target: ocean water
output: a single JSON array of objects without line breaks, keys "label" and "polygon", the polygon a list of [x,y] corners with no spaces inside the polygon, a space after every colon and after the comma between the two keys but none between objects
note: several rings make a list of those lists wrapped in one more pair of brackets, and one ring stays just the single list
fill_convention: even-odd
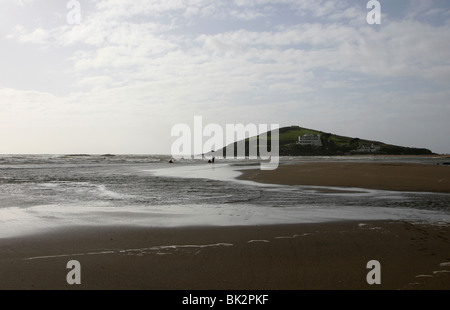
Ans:
[{"label": "ocean water", "polygon": [[[450,223],[450,194],[384,191],[353,188],[347,189],[306,186],[288,186],[260,184],[236,179],[242,169],[259,169],[258,162],[241,159],[219,160],[214,164],[208,164],[203,160],[181,160],[172,165],[168,163],[170,156],[160,155],[0,155],[0,238],[29,234],[65,227],[115,225],[165,227],[200,225],[252,225],[319,222],[338,220],[361,220],[385,219],[427,222],[438,225]],[[281,164],[316,161],[378,161],[425,162],[431,164],[440,164],[442,158],[384,157],[282,157]]]}]

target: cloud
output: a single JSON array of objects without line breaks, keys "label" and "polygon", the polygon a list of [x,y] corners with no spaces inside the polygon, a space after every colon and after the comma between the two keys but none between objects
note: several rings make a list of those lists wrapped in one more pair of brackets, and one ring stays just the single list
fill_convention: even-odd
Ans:
[{"label": "cloud", "polygon": [[[408,124],[418,120],[422,110],[426,110],[427,122],[448,112],[444,106],[445,96],[431,96],[447,88],[450,77],[450,40],[449,22],[433,23],[425,21],[418,12],[426,12],[425,16],[443,16],[446,11],[422,2],[402,19],[388,12],[380,27],[369,26],[365,21],[367,11],[365,4],[343,1],[256,0],[217,2],[202,0],[181,1],[105,0],[86,5],[82,3],[82,23],[78,25],[59,24],[50,26],[41,24],[17,25],[6,38],[20,46],[43,48],[56,54],[64,55],[60,74],[72,81],[68,92],[60,96],[40,90],[4,90],[0,97],[11,103],[1,108],[10,115],[19,112],[30,119],[36,114],[42,122],[52,116],[52,124],[114,128],[117,123],[129,128],[158,119],[161,126],[200,113],[218,122],[234,119],[259,121],[275,118],[290,125],[308,121],[310,127],[333,126],[349,133],[348,128],[376,136],[368,130],[363,130],[365,117],[378,117],[386,127],[400,119]],[[408,113],[399,113],[409,105],[406,98],[416,103]],[[434,111],[419,101],[433,100]],[[47,116],[40,113],[39,108],[49,112]],[[376,120],[369,120],[376,128]]]},{"label": "cloud", "polygon": [[[202,15],[201,10],[212,7],[210,1],[129,1],[105,0],[97,3],[94,11],[88,13],[82,24],[74,27],[66,25],[46,30],[40,27],[27,32],[23,26],[17,26],[9,38],[19,42],[56,47],[77,47],[71,59],[73,63],[73,72],[78,75],[96,76],[108,72],[111,79],[129,81],[161,81],[173,79],[188,81],[198,80],[200,84],[221,88],[214,79],[201,83],[203,76],[220,76],[229,80],[247,81],[249,85],[261,85],[260,89],[281,89],[274,86],[265,77],[269,75],[287,76],[298,75],[308,76],[311,70],[324,70],[333,72],[337,75],[343,71],[376,76],[409,77],[429,79],[439,82],[448,77],[449,33],[446,26],[432,26],[414,20],[392,21],[383,25],[383,32],[366,25],[357,28],[339,21],[365,14],[358,7],[348,6],[348,2],[320,1],[259,0],[249,1],[234,1],[234,5],[242,10],[227,10],[231,16],[246,19],[238,14],[248,14],[248,20],[264,16],[262,6],[281,4],[294,7],[300,15],[311,13],[317,17],[330,17],[324,22],[288,24],[262,31],[242,29],[208,34],[199,31],[188,34],[178,32],[182,21],[176,26],[170,18],[168,22],[160,17]],[[217,12],[226,8],[216,4],[211,11]],[[292,80],[292,89],[298,89],[298,80]],[[282,81],[279,85],[287,85],[288,81]],[[424,1],[421,7],[430,7]],[[144,21],[140,16],[151,17]],[[302,80],[307,84],[310,79],[306,78]],[[243,88],[236,84],[237,91]]]},{"label": "cloud", "polygon": [[23,26],[19,25],[17,25],[14,29],[13,33],[7,35],[6,38],[8,39],[12,39],[16,40],[20,43],[30,43],[34,44],[43,45],[47,44],[49,39],[50,39],[51,35],[48,31],[40,27],[36,28],[32,31],[31,32],[27,32]]},{"label": "cloud", "polygon": [[29,4],[34,2],[34,0],[14,0],[14,2],[22,7],[23,7]]},{"label": "cloud", "polygon": [[253,20],[266,16],[265,14],[257,11],[251,10],[246,10],[242,11],[238,10],[232,10],[229,15],[238,19],[247,20]]}]

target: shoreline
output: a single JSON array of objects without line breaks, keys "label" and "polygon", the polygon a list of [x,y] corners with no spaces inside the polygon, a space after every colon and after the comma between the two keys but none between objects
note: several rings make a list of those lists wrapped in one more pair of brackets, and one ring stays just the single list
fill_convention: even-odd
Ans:
[{"label": "shoreline", "polygon": [[423,192],[450,193],[450,167],[446,166],[414,163],[392,162],[307,162],[281,165],[275,170],[260,170],[256,169],[240,170],[241,174],[237,179],[269,184],[313,186],[351,188],[361,188],[381,190],[400,191]]},{"label": "shoreline", "polygon": [[[340,221],[323,223],[251,226],[154,228],[122,227],[81,227],[23,237],[0,239],[0,289],[39,290],[105,289],[110,290],[134,289],[157,290],[320,290],[426,289],[450,289],[450,234],[448,225],[434,225],[411,223],[404,221]],[[67,261],[76,259],[81,263],[81,285],[69,286],[66,281]],[[382,269],[380,285],[370,285],[366,282],[367,262],[374,259],[379,260]]]},{"label": "shoreline", "polygon": [[[450,290],[450,223],[439,222],[423,223],[407,220],[339,220],[313,223],[219,226],[156,227],[120,226],[77,226],[33,234],[0,239],[0,290],[230,290],[416,290]],[[304,181],[312,182],[314,186],[344,187],[354,181],[357,186],[377,189],[404,190],[406,185],[420,191],[432,190],[445,194],[450,179],[448,167],[406,163],[307,162],[299,164],[281,165],[276,171],[244,170],[239,178],[262,183],[300,185]],[[67,263],[75,259],[81,263],[81,285],[69,285],[65,279],[68,274]],[[367,263],[372,260],[380,261],[381,268],[381,285],[369,285],[366,280],[368,272]]]}]

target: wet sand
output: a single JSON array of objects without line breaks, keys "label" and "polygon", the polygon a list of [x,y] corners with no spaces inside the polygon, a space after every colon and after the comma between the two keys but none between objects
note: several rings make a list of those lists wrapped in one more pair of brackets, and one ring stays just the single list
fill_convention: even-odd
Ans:
[{"label": "wet sand", "polygon": [[[395,221],[349,222],[330,223],[232,227],[143,228],[121,227],[109,227],[97,228],[81,227],[43,234],[5,239],[0,239],[0,289],[41,290],[105,289],[110,290],[128,289],[161,290],[336,290],[359,289],[363,290],[386,289],[450,289],[450,234],[448,226],[434,226]],[[81,285],[69,285],[65,279],[69,271],[65,265],[71,260],[78,260],[81,265]],[[381,284],[369,285],[365,279],[369,270],[365,265],[371,260],[379,260],[381,267]]]},{"label": "wet sand", "polygon": [[262,183],[294,185],[350,187],[402,191],[441,192],[446,193],[450,193],[450,166],[444,166],[425,164],[401,163],[340,162],[311,163],[280,165],[276,170],[266,171],[255,169],[242,171],[243,173],[238,179],[250,180]]},{"label": "wet sand", "polygon": [[[159,290],[332,290],[417,289],[450,290],[450,235],[448,223],[423,224],[400,221],[341,221],[337,222],[306,224],[220,227],[141,228],[137,227],[80,227],[21,237],[0,239],[0,289],[53,289],[60,290],[87,289],[126,290],[130,289]],[[374,188],[379,189],[450,192],[450,167],[413,164],[361,163],[313,163],[309,164],[280,166],[276,171],[248,170],[240,178],[269,183]],[[69,285],[65,279],[69,271],[65,265],[71,260],[78,260],[81,265],[81,285]],[[381,284],[367,284],[366,277],[369,271],[366,266],[370,260],[379,260],[381,267]]]}]

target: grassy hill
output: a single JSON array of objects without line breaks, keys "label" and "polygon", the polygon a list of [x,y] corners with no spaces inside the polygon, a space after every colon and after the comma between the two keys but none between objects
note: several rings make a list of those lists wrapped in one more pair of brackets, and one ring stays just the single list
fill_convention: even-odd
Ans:
[{"label": "grassy hill", "polygon": [[[369,140],[352,137],[341,136],[312,129],[304,128],[297,126],[284,127],[279,129],[279,152],[280,156],[311,156],[318,155],[326,156],[341,155],[364,154],[404,155],[428,155],[433,154],[430,150],[422,148],[406,147],[388,144],[379,141]],[[299,137],[307,134],[311,134],[315,135],[320,134],[321,138],[322,146],[302,146],[298,144]],[[249,153],[250,140],[256,141],[257,148],[260,142],[263,145],[268,144],[270,149],[270,141],[269,143],[258,136],[249,139],[245,139],[245,143],[246,157]],[[365,147],[369,149],[372,145],[379,146],[379,150],[361,150]],[[225,157],[226,151],[231,146],[229,145],[222,150]],[[234,149],[236,155],[238,142],[234,142]],[[267,135],[267,140],[271,139],[270,131]],[[254,149],[252,154],[257,154]]]}]

